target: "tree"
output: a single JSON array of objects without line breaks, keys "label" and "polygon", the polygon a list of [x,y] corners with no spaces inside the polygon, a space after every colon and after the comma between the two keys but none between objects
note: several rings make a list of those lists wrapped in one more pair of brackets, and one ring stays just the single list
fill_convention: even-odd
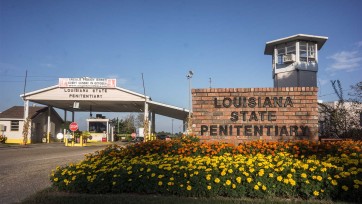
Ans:
[{"label": "tree", "polygon": [[132,114],[127,115],[124,119],[120,119],[116,118],[112,119],[111,122],[115,127],[117,133],[124,134],[130,134],[137,131],[135,130],[140,127],[143,127],[143,114],[141,113],[136,115],[131,113]]},{"label": "tree", "polygon": [[[360,124],[359,123],[359,117],[361,104],[351,101],[347,101],[344,99],[343,92],[341,84],[339,80],[334,80],[336,81],[331,81],[332,86],[338,98],[338,102],[323,103],[319,103],[319,115],[320,135],[321,137],[332,138],[345,138],[362,139],[361,134],[362,133]],[[359,94],[361,89],[358,85],[355,85],[357,92],[359,89]],[[353,94],[356,95],[358,96],[358,94]]]},{"label": "tree", "polygon": [[28,136],[30,127],[30,122],[32,121],[28,118],[26,118],[25,122],[24,120],[22,135],[23,133],[23,140],[22,144],[25,145],[27,145],[28,140]]},{"label": "tree", "polygon": [[353,98],[350,98],[350,100],[356,103],[362,103],[362,81],[361,81],[356,84],[351,86],[351,90],[353,90],[348,94]]}]

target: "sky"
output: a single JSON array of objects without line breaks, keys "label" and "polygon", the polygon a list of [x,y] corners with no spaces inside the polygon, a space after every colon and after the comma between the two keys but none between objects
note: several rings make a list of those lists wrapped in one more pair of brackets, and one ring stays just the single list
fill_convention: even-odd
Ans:
[{"label": "sky", "polygon": [[[229,88],[273,87],[271,55],[264,55],[265,42],[275,40],[297,34],[306,34],[329,37],[319,54],[319,69],[318,73],[319,99],[325,101],[337,100],[331,85],[331,80],[340,80],[346,99],[351,86],[362,80],[362,1],[358,0],[341,1],[337,0],[301,0],[297,1],[279,0],[108,0],[0,0],[0,112],[16,105],[24,105],[20,96],[24,91],[24,83],[26,70],[28,75],[25,91],[29,92],[58,84],[58,78],[88,77],[101,78],[117,78],[117,86],[143,94],[142,76],[143,72],[147,95],[155,101],[188,109],[188,80],[186,76],[190,69],[194,72],[191,82],[192,88]],[[156,131],[172,131],[177,132],[182,131],[180,121],[165,117],[156,116]],[[76,114],[76,119],[84,128],[86,115]],[[120,113],[111,113],[108,118],[125,117]]]}]

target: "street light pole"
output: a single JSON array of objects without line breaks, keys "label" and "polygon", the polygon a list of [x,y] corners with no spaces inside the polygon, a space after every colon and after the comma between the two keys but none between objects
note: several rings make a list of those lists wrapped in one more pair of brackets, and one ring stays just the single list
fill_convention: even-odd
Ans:
[{"label": "street light pole", "polygon": [[189,111],[187,125],[188,126],[187,129],[187,133],[188,135],[191,131],[191,115],[192,109],[191,105],[192,107],[191,100],[191,79],[193,75],[193,72],[190,70],[188,74],[186,76],[189,81]]}]

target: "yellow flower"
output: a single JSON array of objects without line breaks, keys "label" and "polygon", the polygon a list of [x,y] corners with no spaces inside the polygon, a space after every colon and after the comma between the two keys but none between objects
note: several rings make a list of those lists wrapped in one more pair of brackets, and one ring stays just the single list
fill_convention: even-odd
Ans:
[{"label": "yellow flower", "polygon": [[317,178],[318,181],[321,181],[323,178],[322,177],[318,175]]},{"label": "yellow flower", "polygon": [[193,189],[192,188],[189,184],[186,189],[189,191]]},{"label": "yellow flower", "polygon": [[209,174],[207,175],[206,176],[206,180],[210,180],[211,179],[211,175]]},{"label": "yellow flower", "polygon": [[272,178],[274,177],[273,173],[269,173],[269,177]]},{"label": "yellow flower", "polygon": [[295,180],[291,179],[289,179],[289,183],[293,186],[297,185],[296,184]]},{"label": "yellow flower", "polygon": [[343,185],[342,188],[344,191],[348,191],[349,188],[347,186]]},{"label": "yellow flower", "polygon": [[56,178],[52,179],[56,182],[58,181],[58,178]]},{"label": "yellow flower", "polygon": [[303,173],[301,175],[302,178],[307,178],[307,174]]},{"label": "yellow flower", "polygon": [[229,174],[233,173],[233,170],[232,169],[228,169],[228,173],[231,173]]},{"label": "yellow flower", "polygon": [[278,176],[277,179],[278,181],[282,181],[283,177],[282,179],[282,176]]},{"label": "yellow flower", "polygon": [[288,178],[292,178],[292,174],[288,174],[287,177]]},{"label": "yellow flower", "polygon": [[290,183],[289,182],[289,179],[285,179],[282,181],[286,184]]},{"label": "yellow flower", "polygon": [[247,177],[247,182],[250,183],[253,179],[249,177],[248,179]]},{"label": "yellow flower", "polygon": [[257,185],[255,185],[254,188],[255,190],[259,190],[259,186]]},{"label": "yellow flower", "polygon": [[116,185],[116,182],[112,182],[112,185]]},{"label": "yellow flower", "polygon": [[339,183],[335,180],[332,180],[331,183],[331,184],[335,186]]},{"label": "yellow flower", "polygon": [[236,188],[236,184],[232,184],[232,188],[235,189]]},{"label": "yellow flower", "polygon": [[224,183],[227,185],[231,185],[231,181],[229,180],[228,180]]},{"label": "yellow flower", "polygon": [[319,191],[314,191],[313,194],[315,196],[319,196]]},{"label": "yellow flower", "polygon": [[220,181],[220,179],[219,178],[215,178],[214,182],[217,183],[221,182]]},{"label": "yellow flower", "polygon": [[265,191],[267,188],[264,184],[262,187],[263,188],[261,189]]},{"label": "yellow flower", "polygon": [[306,184],[310,184],[309,180],[306,180],[305,182]]},{"label": "yellow flower", "polygon": [[151,177],[155,177],[155,175],[157,174],[153,173],[152,172]]},{"label": "yellow flower", "polygon": [[358,189],[360,187],[358,186],[360,185],[356,184],[354,185],[353,185],[355,189]]},{"label": "yellow flower", "polygon": [[161,181],[159,181],[158,184],[160,186],[164,183]]},{"label": "yellow flower", "polygon": [[209,185],[207,187],[208,190],[211,190],[212,187]]},{"label": "yellow flower", "polygon": [[221,176],[225,176],[226,175],[226,171],[222,171],[221,174]]},{"label": "yellow flower", "polygon": [[237,183],[241,183],[241,177],[237,177],[236,179]]}]

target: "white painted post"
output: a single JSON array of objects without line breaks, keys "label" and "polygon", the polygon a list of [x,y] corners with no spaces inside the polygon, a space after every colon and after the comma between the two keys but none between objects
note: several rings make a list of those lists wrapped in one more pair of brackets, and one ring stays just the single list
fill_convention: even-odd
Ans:
[{"label": "white painted post", "polygon": [[24,121],[28,118],[29,112],[29,100],[25,100],[24,103]]},{"label": "white painted post", "polygon": [[298,40],[296,43],[296,62],[300,62],[300,46],[299,48],[300,44]]},{"label": "white painted post", "polygon": [[51,108],[52,107],[48,106],[48,111],[47,126],[47,143],[50,143],[50,128],[51,130],[50,124],[51,126],[50,121]]}]

